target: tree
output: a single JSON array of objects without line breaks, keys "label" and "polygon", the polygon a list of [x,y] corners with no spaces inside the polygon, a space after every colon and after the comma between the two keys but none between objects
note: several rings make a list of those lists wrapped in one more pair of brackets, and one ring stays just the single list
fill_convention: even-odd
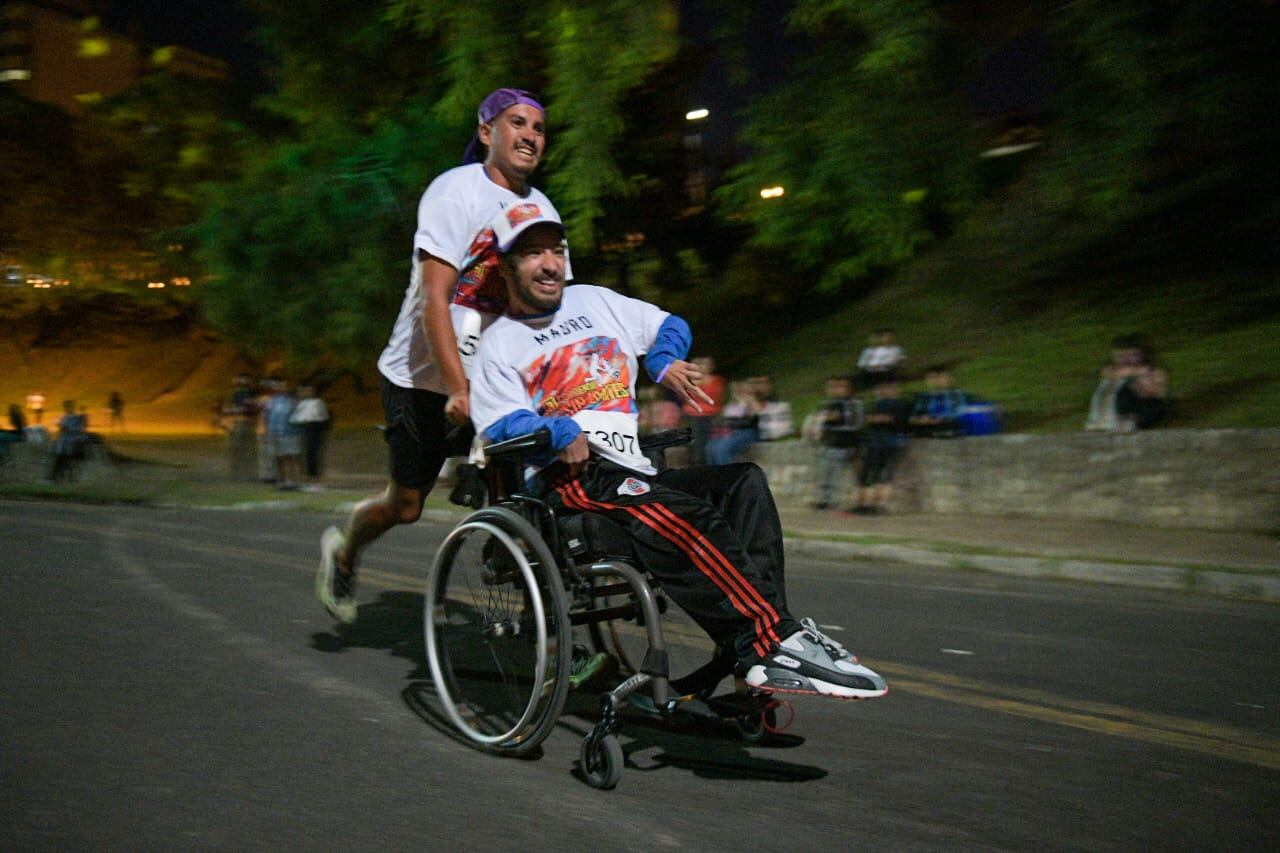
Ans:
[{"label": "tree", "polygon": [[391,14],[441,42],[447,87],[437,107],[440,118],[453,122],[473,115],[476,103],[492,88],[515,85],[538,90],[545,95],[553,138],[548,159],[548,192],[565,218],[571,246],[591,247],[606,196],[630,192],[628,179],[619,168],[616,149],[628,125],[621,107],[626,96],[675,53],[678,43],[676,8],[669,0],[608,0],[571,4],[543,0],[514,4],[500,0],[472,0],[463,4],[450,0],[391,0]]},{"label": "tree", "polygon": [[[972,151],[962,102],[946,81],[954,72],[942,43],[942,23],[932,5],[922,0],[797,0],[787,20],[791,31],[806,37],[807,54],[796,61],[788,78],[748,107],[741,137],[751,146],[748,158],[732,170],[717,195],[728,214],[754,226],[753,245],[788,252],[801,273],[787,286],[796,292],[834,289],[851,280],[900,263],[937,235],[937,221],[962,214],[973,197],[975,185]],[[762,199],[760,190],[781,185],[785,195]]]},{"label": "tree", "polygon": [[501,85],[540,89],[548,104],[553,142],[547,168],[549,191],[566,219],[576,254],[589,254],[604,195],[629,189],[613,148],[625,125],[619,103],[676,44],[673,6],[663,2],[602,2],[571,7],[545,2],[514,5],[483,0],[462,4],[406,0],[390,3],[392,23],[380,7],[327,0],[306,6],[281,0],[254,0],[251,6],[264,23],[257,37],[273,58],[274,91],[260,102],[279,123],[264,133],[246,133],[244,173],[209,190],[198,227],[200,255],[214,277],[201,296],[207,316],[218,327],[259,354],[275,353],[312,366],[363,367],[391,324],[409,272],[408,242],[417,198],[431,177],[456,164],[475,121],[474,108],[486,92]]}]

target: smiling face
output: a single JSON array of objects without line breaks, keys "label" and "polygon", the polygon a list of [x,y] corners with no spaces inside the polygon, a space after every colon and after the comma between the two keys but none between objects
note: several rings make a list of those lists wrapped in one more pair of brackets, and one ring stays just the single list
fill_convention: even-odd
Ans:
[{"label": "smiling face", "polygon": [[540,110],[527,104],[520,103],[507,108],[490,124],[480,126],[478,131],[479,141],[488,148],[485,166],[498,173],[513,189],[520,189],[539,164],[545,145],[545,117]]},{"label": "smiling face", "polygon": [[557,227],[549,223],[542,223],[531,227],[523,233],[502,260],[501,268],[508,285],[510,312],[515,315],[530,315],[541,314],[556,310],[560,304],[564,289],[565,247],[563,236]]}]

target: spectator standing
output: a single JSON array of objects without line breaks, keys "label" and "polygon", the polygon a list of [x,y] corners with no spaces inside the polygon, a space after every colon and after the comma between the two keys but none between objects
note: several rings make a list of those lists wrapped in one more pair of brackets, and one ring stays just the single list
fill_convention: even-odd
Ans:
[{"label": "spectator standing", "polygon": [[28,394],[25,401],[28,409],[32,414],[32,424],[41,426],[46,402],[46,396],[41,392],[37,391]]},{"label": "spectator standing", "polygon": [[841,475],[849,468],[856,450],[864,418],[862,403],[853,397],[853,383],[849,378],[841,376],[828,378],[825,389],[826,397],[815,412],[806,419],[803,432],[806,439],[819,444],[818,493],[813,509],[824,510],[831,508],[835,503],[835,494]]},{"label": "spectator standing", "polygon": [[716,364],[714,358],[706,356],[694,359],[694,363],[702,370],[703,378],[700,388],[714,402],[710,403],[702,403],[700,412],[685,400],[682,405],[682,414],[691,428],[690,463],[694,465],[706,464],[707,460],[706,448],[712,432],[714,421],[720,414],[725,403],[727,383],[724,377],[716,373]]},{"label": "spectator standing", "polygon": [[109,396],[108,401],[108,407],[110,415],[110,426],[113,431],[125,431],[124,406],[124,401],[122,395],[117,391],[112,391]]},{"label": "spectator standing", "polygon": [[59,432],[52,449],[54,457],[48,478],[54,482],[73,479],[77,464],[84,459],[86,442],[88,438],[86,417],[76,411],[75,402],[69,399],[63,403],[64,413],[58,424]]},{"label": "spectator standing", "polygon": [[317,483],[323,472],[323,456],[324,444],[331,421],[331,416],[323,400],[317,395],[314,386],[303,385],[298,387],[298,402],[292,413],[291,422],[301,428],[304,448],[304,470],[310,488],[317,488]]},{"label": "spectator standing", "polygon": [[236,479],[255,479],[257,452],[256,424],[259,408],[251,377],[245,373],[238,373],[234,379],[233,390],[221,408],[219,423],[227,431],[231,476]]},{"label": "spectator standing", "polygon": [[896,342],[894,329],[881,328],[874,331],[860,354],[857,364],[856,377],[858,388],[864,390],[889,381],[898,381],[906,360],[905,351]]},{"label": "spectator standing", "polygon": [[926,369],[925,374],[926,391],[915,396],[910,422],[913,434],[924,437],[951,438],[962,434],[960,419],[971,399],[964,392],[956,389],[953,376],[948,368],[941,366],[933,366]]},{"label": "spectator standing", "polygon": [[297,403],[296,398],[290,393],[288,385],[283,379],[273,379],[270,384],[272,392],[265,405],[265,430],[277,474],[277,487],[282,490],[295,490],[299,488],[301,476],[302,428],[291,420]]},{"label": "spectator standing", "polygon": [[0,430],[0,465],[7,464],[11,458],[9,446],[26,440],[25,434],[26,420],[19,405],[15,403],[9,406],[8,417],[11,430]]},{"label": "spectator standing", "polygon": [[884,382],[874,388],[875,401],[867,417],[866,452],[860,474],[857,504],[850,511],[859,514],[879,514],[885,511],[892,497],[892,482],[895,466],[907,446],[907,431],[912,402],[900,396],[897,382]]},{"label": "spectator standing", "polygon": [[25,433],[27,423],[21,407],[15,403],[11,403],[8,409],[8,417],[11,431],[21,436]]}]

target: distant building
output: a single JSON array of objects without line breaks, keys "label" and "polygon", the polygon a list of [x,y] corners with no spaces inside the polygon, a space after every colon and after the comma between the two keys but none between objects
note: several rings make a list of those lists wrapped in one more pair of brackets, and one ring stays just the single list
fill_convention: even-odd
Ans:
[{"label": "distant building", "polygon": [[157,71],[211,79],[225,79],[228,69],[227,63],[180,46],[164,47],[151,51],[134,39],[105,29],[92,14],[93,0],[18,0],[0,3],[0,85],[10,85],[28,99],[51,104],[75,115],[86,105],[123,92],[135,85],[144,75]]}]

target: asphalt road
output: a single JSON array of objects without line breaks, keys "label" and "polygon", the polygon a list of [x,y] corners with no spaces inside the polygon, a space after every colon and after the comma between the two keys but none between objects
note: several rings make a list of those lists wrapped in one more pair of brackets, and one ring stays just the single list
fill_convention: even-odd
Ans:
[{"label": "asphalt road", "polygon": [[421,634],[421,586],[433,548],[446,528],[425,524],[393,532],[367,556],[358,624],[337,631],[310,594],[317,538],[328,518],[295,514],[131,509],[0,502],[0,849],[336,849],[549,848],[834,849],[1278,849],[1280,827],[1280,607],[1119,588],[1098,588],[979,574],[798,560],[788,567],[789,596],[796,615],[813,615],[890,680],[890,696],[867,703],[797,700],[794,726],[770,745],[746,746],[729,730],[692,733],[630,721],[622,732],[629,766],[615,792],[590,790],[573,772],[580,738],[592,721],[585,710],[566,716],[536,761],[481,755],[451,737],[431,704]]}]

